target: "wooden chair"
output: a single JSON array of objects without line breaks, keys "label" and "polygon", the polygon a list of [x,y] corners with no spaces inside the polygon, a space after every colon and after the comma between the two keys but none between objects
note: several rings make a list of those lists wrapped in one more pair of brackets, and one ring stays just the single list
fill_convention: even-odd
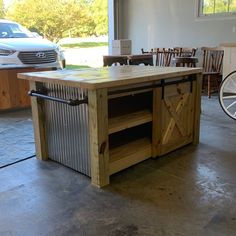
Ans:
[{"label": "wooden chair", "polygon": [[116,56],[111,56],[113,55],[109,56],[109,55],[107,56],[103,56],[103,66],[106,67],[104,66],[120,65],[128,65],[128,61],[127,56],[121,56],[123,55],[119,56],[120,55]]},{"label": "wooden chair", "polygon": [[172,57],[174,54],[172,49],[168,48],[169,49],[164,48],[160,49],[161,48],[158,48],[154,49],[154,51],[156,55],[156,61],[155,65],[158,66],[166,67],[170,66],[171,61]]},{"label": "wooden chair", "polygon": [[220,82],[221,82],[222,78],[222,65],[224,52],[221,48],[213,47],[202,47],[203,55],[203,63],[202,68],[203,66],[203,89],[207,84],[207,93],[209,98],[211,97],[211,93],[215,91],[218,91]]},{"label": "wooden chair", "polygon": [[196,53],[197,49],[198,48],[194,48],[180,47],[174,47],[173,50],[175,54],[175,56],[184,57],[194,57]]},{"label": "wooden chair", "polygon": [[172,60],[172,61],[176,66],[177,67],[196,67],[197,61],[198,63],[198,58],[196,57],[183,57],[179,56],[181,57],[174,57]]},{"label": "wooden chair", "polygon": [[129,65],[139,65],[143,64],[144,65],[148,65],[153,66],[153,55],[151,54],[145,54],[147,53],[140,55],[133,55],[129,56]]}]

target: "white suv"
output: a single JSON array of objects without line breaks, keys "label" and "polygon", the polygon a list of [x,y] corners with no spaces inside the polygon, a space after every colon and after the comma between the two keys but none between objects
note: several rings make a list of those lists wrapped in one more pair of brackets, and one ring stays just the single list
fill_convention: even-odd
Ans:
[{"label": "white suv", "polygon": [[64,56],[59,46],[49,41],[49,40],[37,37],[31,32],[23,27],[18,23],[7,20],[0,20],[0,66],[9,64],[34,66],[63,68],[65,64]]}]

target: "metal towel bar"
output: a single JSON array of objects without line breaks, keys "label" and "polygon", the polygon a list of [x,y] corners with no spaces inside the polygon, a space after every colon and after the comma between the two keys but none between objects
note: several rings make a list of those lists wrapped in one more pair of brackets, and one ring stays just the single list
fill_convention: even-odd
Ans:
[{"label": "metal towel bar", "polygon": [[28,92],[28,95],[31,96],[38,97],[40,98],[49,100],[62,103],[72,106],[77,106],[82,104],[86,104],[88,103],[88,99],[87,95],[84,99],[73,99],[75,100],[71,99],[67,100],[59,98],[46,95],[42,92],[40,90],[40,92],[38,91],[32,90]]}]

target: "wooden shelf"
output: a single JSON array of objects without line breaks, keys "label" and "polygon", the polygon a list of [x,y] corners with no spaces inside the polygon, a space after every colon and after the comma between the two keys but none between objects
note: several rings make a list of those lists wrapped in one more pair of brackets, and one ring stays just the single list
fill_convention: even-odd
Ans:
[{"label": "wooden shelf", "polygon": [[146,138],[142,138],[126,144],[119,147],[114,148],[109,151],[110,158],[109,169],[109,173],[110,175],[138,163],[151,157],[152,153],[152,148],[150,139]]},{"label": "wooden shelf", "polygon": [[152,113],[148,110],[141,110],[143,111],[134,112],[129,114],[123,115],[109,119],[109,134],[115,133],[119,131],[123,130],[136,126],[147,123],[152,121]]}]

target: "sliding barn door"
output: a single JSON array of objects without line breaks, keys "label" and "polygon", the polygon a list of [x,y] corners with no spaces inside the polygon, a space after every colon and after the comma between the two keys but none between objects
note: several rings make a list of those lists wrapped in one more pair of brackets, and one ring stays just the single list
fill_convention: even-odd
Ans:
[{"label": "sliding barn door", "polygon": [[153,114],[153,156],[157,156],[165,154],[177,148],[189,143],[193,142],[193,132],[194,124],[193,126],[194,110],[194,102],[191,82],[190,81],[182,83],[176,84],[166,85],[162,88],[155,88],[153,99],[154,99]]}]

